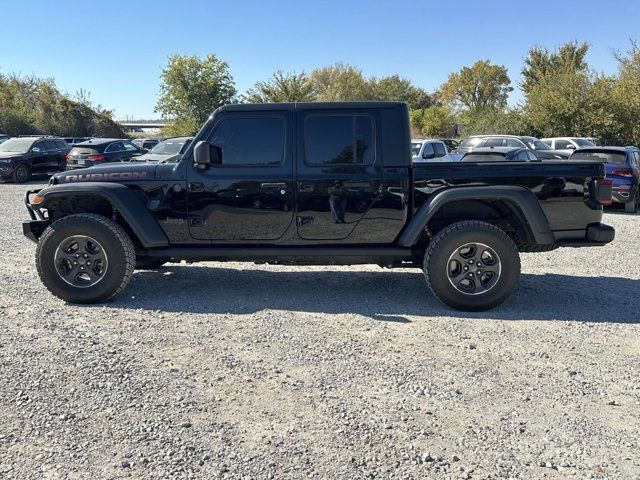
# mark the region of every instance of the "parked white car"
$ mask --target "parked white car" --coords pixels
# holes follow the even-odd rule
[[[583,147],[593,147],[595,144],[592,139],[580,137],[554,137],[550,138],[544,138],[540,140],[554,150],[567,155],[571,155],[576,149]]]
[[[446,146],[444,142],[440,140],[422,139],[412,139],[411,143],[412,159],[413,163],[442,162],[450,162],[459,161],[459,158],[455,158],[449,154]]]

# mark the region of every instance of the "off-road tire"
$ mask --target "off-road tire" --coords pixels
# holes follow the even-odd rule
[[[512,293],[517,285],[520,274],[520,259],[517,248],[509,236],[502,230],[491,224],[481,221],[469,220],[454,223],[441,230],[431,239],[425,254],[423,268],[428,287],[437,299],[449,306],[456,309],[466,311],[483,311],[496,307],[505,301]],[[463,246],[475,242],[486,245],[497,254],[501,269],[496,282],[488,291],[477,294],[464,293],[458,290],[449,279],[450,257]]]
[[[20,183],[24,183],[28,181],[31,177],[31,172],[27,164],[21,163],[16,166],[13,173],[11,178],[13,182]],[[24,174],[20,173],[22,172],[27,172]]]
[[[36,251],[36,264],[38,273],[45,287],[54,295],[66,301],[73,303],[96,303],[103,302],[118,294],[127,286],[134,270],[136,257],[133,243],[123,228],[112,220],[100,215],[88,213],[82,213],[64,217],[56,221],[46,229],[38,243]],[[54,262],[56,251],[63,241],[75,235],[82,235],[90,237],[99,242],[108,258],[108,266],[103,277],[99,282],[92,286],[84,288],[74,286],[64,281],[58,273]]]
[[[135,268],[137,270],[154,270],[162,266],[169,261],[169,257],[158,257],[160,258],[138,256],[136,259]]]

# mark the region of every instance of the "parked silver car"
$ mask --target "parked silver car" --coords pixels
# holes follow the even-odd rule
[[[502,135],[475,135],[467,138],[463,140],[457,150],[462,154],[467,153],[477,148],[505,147],[518,148],[526,148],[534,152],[537,158],[544,160],[550,160],[568,158],[568,155],[552,149],[546,144],[542,142],[536,137],[528,136]]]
[[[544,138],[540,140],[552,149],[564,155],[570,156],[576,149],[583,147],[592,147],[597,145],[589,139],[581,137],[553,137],[549,138]]]
[[[157,144],[147,153],[146,153],[134,159],[137,161],[148,161],[169,162],[174,161],[185,152],[194,137],[172,137],[174,138],[169,138]]]

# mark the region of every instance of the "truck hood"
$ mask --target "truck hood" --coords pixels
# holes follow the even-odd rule
[[[100,181],[117,183],[128,181],[150,181],[156,178],[157,163],[119,162],[117,163],[107,163],[83,169],[71,170],[58,173],[53,176],[53,183],[59,184],[83,182],[93,182]]]
[[[0,152],[0,159],[5,160],[11,160],[15,159],[24,158],[24,154],[16,152]]]

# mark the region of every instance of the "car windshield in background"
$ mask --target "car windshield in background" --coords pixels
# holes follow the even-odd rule
[[[149,153],[163,155],[173,155],[178,154],[186,142],[183,140],[167,140],[157,144],[151,149]]]
[[[460,143],[459,147],[466,148],[471,148],[477,145],[482,139],[483,138],[477,137],[472,137],[474,138],[469,138],[465,139]]]
[[[33,139],[25,139],[13,138],[15,139],[10,139],[0,144],[0,152],[25,153],[28,151],[33,143]]]
[[[595,143],[592,142],[588,140],[579,138],[573,139],[573,141],[580,147],[585,147],[596,146]]]
[[[419,154],[422,143],[416,142],[412,142],[411,147],[412,156],[416,156]]]
[[[551,147],[539,140],[534,138],[523,137],[522,139],[524,140],[528,147],[532,150],[551,150]]]
[[[610,164],[622,165],[626,163],[626,154],[621,152],[592,152],[587,151],[583,152],[576,152],[571,156],[571,160],[585,160],[602,162]]]

